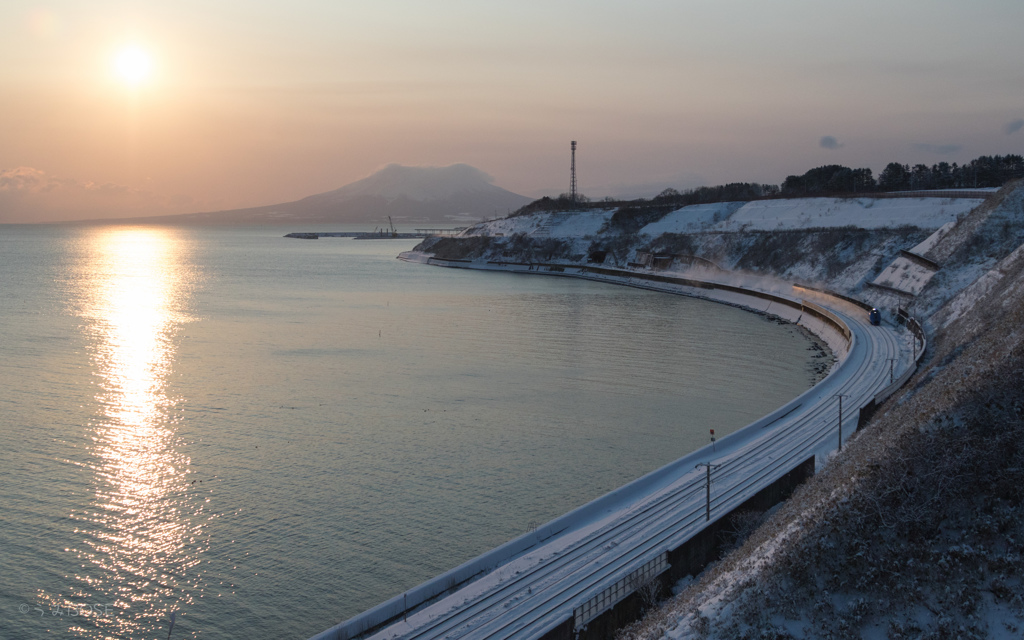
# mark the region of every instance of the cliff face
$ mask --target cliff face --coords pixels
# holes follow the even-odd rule
[[[827,466],[774,514],[747,514],[733,523],[738,547],[640,623],[621,632],[623,638],[954,638],[1017,637],[1024,632],[1024,389],[1024,186],[1018,182],[957,219],[937,225],[872,228],[778,229],[774,231],[706,229],[652,236],[613,221],[614,212],[590,212],[590,226],[575,235],[553,233],[560,225],[540,219],[529,233],[509,228],[494,233],[480,227],[457,239],[425,242],[420,248],[466,259],[583,262],[604,251],[606,261],[625,265],[640,251],[689,257],[662,262],[672,269],[694,268],[694,256],[728,270],[753,272],[827,287],[889,309],[900,305],[924,320],[930,332],[929,352],[920,371]]]

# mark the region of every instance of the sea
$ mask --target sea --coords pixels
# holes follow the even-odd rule
[[[286,232],[339,230],[278,227],[221,228],[141,226],[2,225],[0,243],[0,639],[65,638],[307,638],[708,443],[712,428],[720,438],[787,402],[816,382],[822,353],[804,330],[747,311],[701,300],[567,278],[436,268],[396,260],[416,240],[287,239]]]

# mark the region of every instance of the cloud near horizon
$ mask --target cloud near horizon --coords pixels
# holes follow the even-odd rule
[[[1024,119],[1017,119],[1012,121],[1005,126],[1005,131],[1008,136],[1015,133],[1024,127]]]
[[[819,141],[819,146],[823,148],[831,150],[835,150],[843,147],[844,143],[839,142],[834,136],[822,136]]]
[[[38,223],[179,213],[191,205],[190,201],[172,201],[150,192],[112,183],[102,183],[52,176],[34,167],[21,166],[11,169],[0,169],[0,223]]]
[[[81,181],[48,176],[44,171],[31,167],[22,166],[14,169],[0,169],[0,192],[33,193],[51,193],[63,191],[83,190],[89,192],[131,193],[129,188],[110,183],[98,184],[91,181]]]

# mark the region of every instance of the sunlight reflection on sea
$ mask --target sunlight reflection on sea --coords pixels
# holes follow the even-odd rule
[[[706,443],[709,427],[722,436],[782,404],[811,384],[814,353],[800,331],[730,307],[626,288],[560,279],[430,268],[393,259],[413,241],[291,240],[280,237],[292,228],[0,227],[0,266],[5,274],[0,320],[5,358],[0,361],[0,468],[5,472],[0,533],[0,614],[11,637],[153,638],[304,637],[312,635]]]
[[[68,631],[87,635],[92,630],[118,637],[138,637],[155,626],[171,611],[190,605],[196,581],[189,582],[207,544],[204,535],[204,498],[189,490],[189,459],[176,432],[182,398],[167,397],[167,380],[176,356],[175,334],[193,318],[188,312],[191,293],[198,276],[181,233],[161,228],[111,228],[89,235],[86,258],[74,267],[69,302],[84,322],[96,385],[95,403],[98,411],[86,427],[91,444],[83,460],[65,462],[84,465],[92,472],[91,499],[69,515],[82,542],[68,551],[76,556],[80,568],[68,577],[67,591],[39,594],[53,611],[70,610],[82,602],[101,603],[122,615],[79,615]]]

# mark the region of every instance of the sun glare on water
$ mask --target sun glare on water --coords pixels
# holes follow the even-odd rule
[[[146,81],[152,74],[152,58],[146,51],[137,47],[129,47],[120,51],[115,58],[115,68],[118,75],[123,81],[133,86],[139,85]]]

